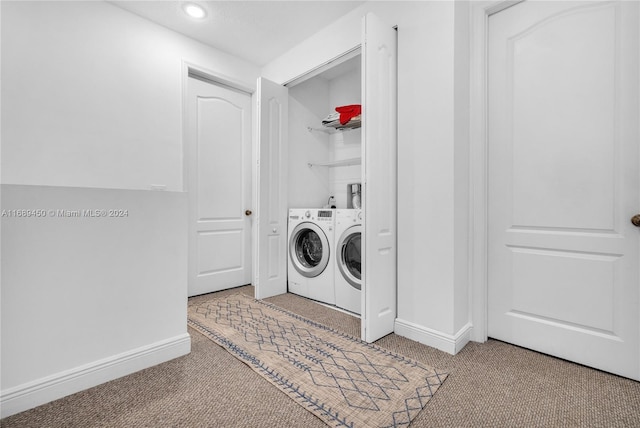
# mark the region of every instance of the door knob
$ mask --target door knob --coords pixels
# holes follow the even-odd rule
[[[250,216],[252,213],[252,211],[247,209],[245,212],[245,214],[246,216]]]
[[[639,227],[640,227],[640,214],[636,214],[631,218],[631,222],[634,226]]]

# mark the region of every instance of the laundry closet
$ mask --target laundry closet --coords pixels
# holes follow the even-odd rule
[[[303,76],[289,85],[288,112],[288,203],[289,207],[288,234],[287,291],[360,315],[362,311],[362,228],[361,190],[362,172],[361,56],[357,48],[325,67]]]
[[[257,299],[287,292],[287,273],[289,256],[297,251],[291,247],[289,235],[301,223],[313,223],[323,229],[332,241],[324,244],[334,253],[337,238],[323,220],[339,211],[361,206],[361,217],[352,221],[360,223],[362,258],[360,305],[353,312],[361,313],[362,338],[371,342],[393,331],[396,314],[396,277],[397,119],[396,112],[397,76],[397,35],[395,29],[369,13],[362,21],[362,43],[345,49],[344,53],[281,85],[259,77],[257,87],[257,158],[256,193],[257,220],[255,225],[254,281]],[[308,294],[304,277],[312,277],[315,262],[328,263],[324,275],[329,279],[337,269],[333,260],[318,260],[293,272],[292,286],[299,287],[298,293],[333,305],[332,296]],[[360,117],[348,125],[324,126],[337,107],[359,106],[361,111]],[[319,228],[313,235],[323,236]],[[313,254],[301,257],[314,258]]]

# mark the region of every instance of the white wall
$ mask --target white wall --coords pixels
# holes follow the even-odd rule
[[[187,266],[187,198],[183,192],[182,127],[183,62],[188,62],[254,88],[259,68],[203,45],[104,2],[45,2],[1,2],[2,130],[1,138],[2,210],[49,209],[124,209],[129,214],[121,218],[60,217],[30,218],[3,217],[1,241],[1,405],[3,417],[190,352],[190,341],[186,330]],[[149,191],[151,185],[164,185],[168,191]]]
[[[182,151],[182,61],[191,62],[254,88],[259,69],[255,66],[208,47],[104,2],[92,1],[68,2],[45,1],[41,2],[3,2],[2,43],[2,100],[6,107],[2,109],[2,182],[6,184],[22,184],[132,189],[150,189],[151,184],[164,185],[168,190],[183,191]]]
[[[190,342],[186,325],[186,240],[187,218],[185,193],[41,186],[2,185],[2,216],[1,359],[1,401],[3,417],[190,352]],[[78,214],[84,210],[118,209],[120,216],[92,217]],[[35,215],[31,217],[19,216],[29,210]],[[65,217],[62,211],[69,211],[71,216]]]
[[[468,227],[464,205],[469,197],[466,155],[468,144],[464,129],[459,130],[455,127],[464,120],[464,113],[456,110],[464,107],[465,88],[455,89],[464,78],[464,70],[455,70],[466,65],[456,55],[456,14],[460,25],[464,25],[464,9],[456,10],[455,2],[401,2],[371,1],[305,41],[263,68],[264,77],[283,83],[322,63],[329,61],[361,42],[361,17],[370,11],[398,28],[398,310],[396,332],[452,353],[457,352],[469,339],[469,293],[467,273],[468,255]]]
[[[470,229],[471,225],[470,210],[470,24],[470,3],[466,1],[455,2],[455,37],[454,76],[455,80],[454,97],[454,219],[454,306],[456,310],[454,316],[454,332],[465,331],[464,334],[471,334],[466,330],[471,324],[471,299],[470,256]]]

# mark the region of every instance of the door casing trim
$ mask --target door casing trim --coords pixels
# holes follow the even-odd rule
[[[488,245],[487,160],[488,141],[487,136],[487,80],[488,76],[487,59],[489,17],[494,14],[520,3],[525,0],[492,1],[472,2],[470,14],[470,161],[469,187],[470,191],[470,207],[469,274],[471,319],[473,327],[471,340],[484,343],[488,337],[488,264],[487,249]]]

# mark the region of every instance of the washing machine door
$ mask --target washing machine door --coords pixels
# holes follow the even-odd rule
[[[338,242],[337,249],[337,265],[342,275],[349,284],[358,290],[361,290],[361,241],[362,225],[357,225],[349,228],[342,234]]]
[[[289,250],[289,254],[292,264],[299,273],[305,277],[312,278],[321,274],[327,266],[329,261],[329,243],[325,234],[319,226],[313,223],[307,222],[303,222],[296,226],[290,235]]]

